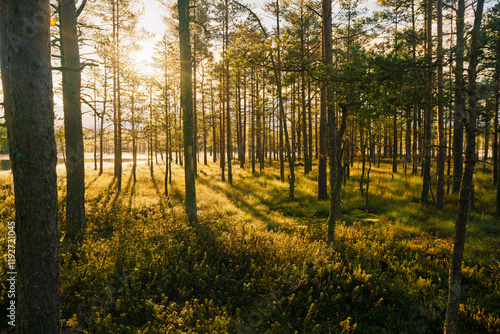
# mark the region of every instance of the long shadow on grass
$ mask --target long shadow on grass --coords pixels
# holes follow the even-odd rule
[[[100,175],[98,174],[87,184],[86,184],[85,188],[86,190],[88,189],[99,179]]]
[[[129,178],[125,189],[125,193],[129,193],[128,207],[129,211],[132,207],[132,202],[133,198],[135,195],[135,190],[136,182],[133,182],[134,173],[131,169],[131,173]]]
[[[248,189],[244,189],[236,185],[231,186],[233,191],[238,192],[238,194],[228,191],[204,178],[198,176],[198,182],[208,187],[217,192],[222,193],[232,202],[238,207],[250,214],[255,218],[259,219],[265,223],[269,225],[280,225],[279,223],[271,219],[246,201],[242,199],[243,195],[248,191]],[[264,200],[260,197],[253,194],[251,194],[262,202]]]
[[[96,198],[95,197],[94,203],[90,205],[92,206],[96,206],[95,205],[102,202],[103,206],[107,207],[109,203],[113,201],[113,203],[116,202],[116,198],[118,197],[119,193],[115,188],[116,188],[116,180],[117,179],[113,178],[106,188],[102,190]]]

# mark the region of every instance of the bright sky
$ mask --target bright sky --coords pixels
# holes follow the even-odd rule
[[[143,27],[153,34],[155,34],[153,38],[147,40],[143,40],[141,44],[142,44],[143,48],[141,52],[139,53],[137,61],[139,63],[146,64],[150,64],[152,55],[153,53],[154,45],[161,37],[163,33],[164,29],[164,24],[162,18],[165,14],[165,9],[160,6],[157,0],[143,0],[144,2],[145,11],[141,21],[140,26]],[[153,70],[151,65],[148,65],[144,70],[145,74]]]
[[[146,28],[147,30],[156,35],[151,39],[142,41],[143,50],[138,56],[138,63],[145,64],[150,63],[155,43],[161,38],[164,30],[164,23],[161,15],[165,16],[165,9],[159,4],[158,0],[143,0],[145,11],[141,21],[140,26]],[[259,6],[263,2],[258,0],[243,0],[244,3],[251,4]],[[149,66],[143,70],[147,73],[153,70],[152,66]],[[264,14],[263,20],[267,21],[264,13],[258,11],[259,15]]]

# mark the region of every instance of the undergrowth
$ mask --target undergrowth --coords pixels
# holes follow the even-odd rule
[[[343,191],[342,216],[336,227],[336,242],[332,248],[325,245],[329,202],[316,200],[317,174],[298,175],[295,201],[288,200],[287,184],[279,182],[279,170],[268,166],[262,174],[253,175],[247,170],[235,169],[233,187],[220,181],[220,171],[216,165],[205,166],[199,165],[197,192],[199,224],[191,227],[185,223],[183,170],[175,165],[168,197],[163,194],[164,165],[156,165],[153,179],[146,165],[138,169],[137,183],[133,184],[129,168],[125,168],[124,188],[118,192],[110,170],[99,176],[95,170],[87,169],[86,209],[88,224],[87,234],[80,244],[61,249],[61,314],[65,328],[88,333],[436,333],[442,333],[446,306],[449,259],[451,254],[457,197],[447,194],[445,210],[441,211],[419,205],[420,177],[390,174],[388,164],[372,170],[368,204],[359,192],[359,170],[355,165]],[[478,173],[476,177],[476,210],[470,217],[463,272],[462,304],[460,310],[460,333],[500,333],[500,224],[494,219],[491,204],[494,198],[488,175]],[[12,179],[8,173],[0,176],[0,246],[5,255],[7,222],[14,219]],[[6,295],[3,284],[0,296],[0,328],[6,328]],[[64,179],[62,174],[59,185],[61,231],[64,238]],[[0,280],[5,285],[6,256],[1,259]]]

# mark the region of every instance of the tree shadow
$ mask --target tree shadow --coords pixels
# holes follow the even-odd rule
[[[260,210],[257,209],[248,202],[243,199],[244,195],[248,193],[248,188],[244,188],[240,186],[233,184],[232,189],[236,194],[223,188],[218,185],[211,182],[204,177],[199,176],[197,179],[199,183],[200,183],[210,188],[215,191],[223,194],[237,207],[242,209],[253,217],[260,220],[265,223],[269,226],[277,226],[282,225],[276,221],[272,219]],[[261,203],[265,200],[261,197],[253,194],[251,195],[257,198]]]
[[[165,208],[168,207],[168,196],[165,196],[165,195],[160,189],[158,185],[158,183],[154,175],[154,171],[153,173],[149,173],[150,176],[152,181],[153,187],[154,188],[159,200],[159,203],[158,203],[162,211],[165,212]],[[161,169],[161,168],[159,165],[158,167]]]
[[[99,179],[100,175],[98,173],[90,182],[86,184],[85,188],[86,190],[88,189]]]
[[[132,170],[129,177],[130,178],[128,178],[124,193],[128,193],[129,194],[128,199],[128,209],[131,210],[132,206],[132,202],[134,197],[135,197],[136,186],[136,182],[133,181],[133,176],[134,174]]]

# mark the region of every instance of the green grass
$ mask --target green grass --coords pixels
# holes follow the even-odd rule
[[[61,250],[61,267],[62,317],[66,326],[91,333],[442,333],[447,290],[448,263],[452,248],[457,197],[447,194],[445,210],[439,212],[431,206],[423,207],[418,203],[421,183],[420,177],[392,175],[388,165],[372,169],[368,206],[359,191],[359,170],[356,164],[342,194],[342,214],[336,228],[335,248],[325,246],[329,202],[316,200],[317,174],[303,175],[301,168],[298,172],[295,201],[288,200],[288,184],[280,182],[278,167],[266,167],[264,173],[255,175],[235,167],[232,186],[220,181],[220,171],[216,165],[199,166],[197,196],[200,225],[195,228],[185,225],[183,169],[175,165],[168,198],[163,195],[164,165],[155,166],[155,179],[151,178],[147,166],[139,168],[137,184],[130,179],[130,168],[125,168],[122,191],[117,193],[110,169],[100,176],[93,170],[86,170],[88,232],[81,245]],[[468,224],[463,276],[463,295],[460,316],[460,333],[500,333],[500,224],[493,217],[492,203],[494,191],[488,175],[476,174],[476,209]],[[14,218],[12,181],[10,175],[3,173],[0,177],[0,248],[5,251],[7,222]],[[64,179],[61,174],[59,185],[61,227],[64,233]],[[5,326],[6,295],[0,291],[0,325]],[[1,259],[0,281],[5,282],[6,256]]]

